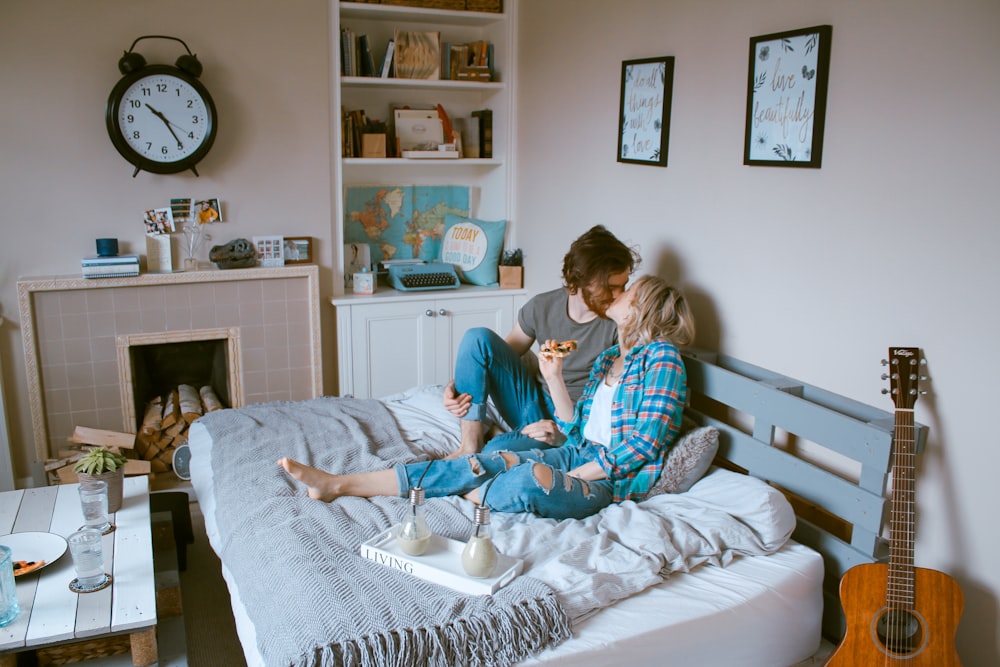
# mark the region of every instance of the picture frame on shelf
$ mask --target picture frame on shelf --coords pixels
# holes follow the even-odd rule
[[[263,267],[268,267],[283,266],[285,262],[284,257],[284,238],[279,235],[267,235],[265,236],[253,236],[253,242],[259,265]]]
[[[673,55],[632,60],[622,62],[617,162],[667,167],[674,62]]]
[[[304,264],[313,262],[313,241],[312,237],[284,237],[283,248],[284,264]]]
[[[744,165],[813,168],[821,168],[829,74],[832,25],[820,25],[750,38],[744,158]]]

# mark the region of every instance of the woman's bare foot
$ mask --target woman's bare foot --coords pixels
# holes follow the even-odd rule
[[[325,502],[331,502],[343,494],[338,492],[337,476],[304,464],[284,456],[276,462],[292,477],[307,487],[308,497]]]

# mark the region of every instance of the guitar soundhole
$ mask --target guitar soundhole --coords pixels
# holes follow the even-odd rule
[[[905,656],[912,654],[920,650],[924,643],[924,635],[920,619],[912,613],[904,610],[888,610],[879,616],[875,629],[880,644],[887,653],[896,655]]]

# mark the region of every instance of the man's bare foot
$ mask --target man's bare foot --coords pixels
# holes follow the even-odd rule
[[[276,462],[292,477],[307,487],[308,497],[325,502],[331,502],[341,495],[337,490],[337,476],[304,464],[284,456]]]

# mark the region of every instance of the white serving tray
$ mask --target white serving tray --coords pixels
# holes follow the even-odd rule
[[[498,562],[490,578],[475,578],[466,574],[461,564],[461,556],[465,543],[433,534],[427,553],[420,556],[410,556],[399,548],[395,538],[396,526],[359,545],[361,556],[381,565],[409,573],[422,579],[443,585],[463,593],[474,594],[492,594],[508,584],[522,571],[524,561],[498,553]]]

